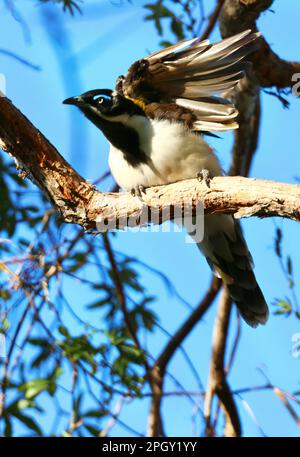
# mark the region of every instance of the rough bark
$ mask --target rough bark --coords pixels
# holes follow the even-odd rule
[[[237,217],[254,216],[281,216],[300,221],[300,186],[275,182],[237,177],[218,177],[213,179],[208,186],[193,179],[148,189],[143,199],[133,198],[129,193],[101,193],[78,174],[49,142],[7,98],[0,97],[0,132],[1,146],[15,158],[22,173],[33,180],[49,198],[66,222],[79,224],[86,229],[99,229],[104,230],[106,226],[120,228],[147,222],[150,209],[152,215],[159,223],[172,217],[173,213],[185,203],[185,211],[195,211],[198,204],[202,202],[207,213],[224,213],[233,214]]]
[[[278,89],[289,88],[294,84],[292,78],[295,73],[300,73],[300,62],[290,62],[280,58],[271,48],[262,36],[257,52],[252,56],[254,74],[259,85],[263,87],[275,87]],[[230,36],[248,29],[257,30],[256,21],[262,12],[266,11],[273,4],[274,0],[226,0],[223,6],[220,16],[220,29],[223,38]]]
[[[224,435],[228,437],[234,437],[241,436],[241,426],[238,412],[231,390],[227,381],[225,367],[225,358],[230,316],[232,301],[226,288],[224,288],[220,301],[215,321],[212,342],[212,351],[207,389],[205,397],[204,414],[206,421],[206,428],[205,432],[207,436],[214,436],[215,431],[212,425],[211,417],[213,396],[216,394],[219,400],[225,416],[225,422]]]

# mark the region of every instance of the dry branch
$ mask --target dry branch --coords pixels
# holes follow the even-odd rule
[[[274,86],[279,90],[286,87],[290,88],[293,83],[293,74],[300,71],[300,63],[288,62],[278,57],[271,49],[267,42],[261,37],[258,50],[252,57],[253,66],[247,77],[243,79],[235,96],[235,104],[239,111],[239,128],[235,133],[235,139],[232,154],[232,160],[229,175],[240,175],[247,176],[259,141],[260,117],[260,87],[269,87]],[[213,346],[208,384],[205,400],[206,434],[211,435],[215,433],[216,418],[213,424],[211,419],[213,398],[216,394],[225,414],[225,426],[224,435],[229,436],[240,436],[241,428],[238,412],[229,386],[226,379],[226,372],[224,368],[225,351],[228,333],[231,305],[228,295],[224,290],[219,307],[214,327],[213,340]],[[272,5],[273,0],[225,0],[220,16],[220,27],[223,38],[230,36],[247,29],[257,30],[256,21],[261,13]]]
[[[167,367],[174,355],[185,339],[195,327],[197,323],[201,320],[213,302],[221,287],[221,282],[218,277],[213,277],[208,291],[195,309],[191,313],[175,334],[170,339],[156,360],[152,369],[152,378],[153,384],[152,388],[154,393],[151,403],[148,421],[148,430],[150,436],[158,436],[158,433],[161,428],[161,407],[164,394],[163,388]]]
[[[76,223],[87,229],[96,229],[96,221],[99,227],[106,225],[122,228],[133,222],[139,224],[142,220],[147,221],[149,210],[161,222],[172,217],[172,209],[181,208],[182,202],[186,203],[186,209],[195,210],[198,203],[202,202],[207,213],[224,213],[233,214],[237,217],[256,216],[266,217],[271,216],[281,216],[300,221],[300,186],[268,181],[236,177],[216,177],[211,182],[210,187],[193,179],[148,189],[143,201],[126,193],[101,193],[78,174],[65,160],[54,147],[6,97],[0,97],[0,133],[1,147],[13,156],[22,172],[33,180],[49,198],[54,206],[60,213],[65,222]]]
[[[275,87],[279,89],[290,88],[293,84],[292,76],[296,73],[300,73],[300,62],[290,62],[280,58],[271,48],[264,38],[261,38],[259,48],[252,58],[254,72],[258,85],[265,87]],[[247,29],[257,30],[256,21],[262,12],[266,11],[273,4],[274,0],[226,0],[220,15],[220,28],[223,38],[231,36]]]
[[[231,299],[227,289],[223,289],[214,326],[212,345],[212,354],[210,364],[210,368],[207,391],[205,397],[204,413],[206,421],[206,435],[213,436],[215,432],[212,427],[211,417],[213,396],[216,394],[219,400],[225,416],[225,426],[224,435],[230,437],[241,436],[241,427],[239,417],[232,393],[226,379],[225,360],[225,356],[231,308]]]

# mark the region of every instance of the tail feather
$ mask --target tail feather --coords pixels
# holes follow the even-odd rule
[[[204,239],[198,246],[205,256],[213,271],[221,277],[226,285],[232,299],[236,304],[243,318],[250,326],[255,327],[259,324],[266,324],[269,314],[268,307],[253,272],[253,265],[252,258],[242,234],[239,224],[230,216],[220,215],[207,215],[205,218],[205,224]]]
[[[252,271],[248,272],[249,278],[253,284],[253,288],[244,287],[236,282],[226,285],[233,300],[236,304],[241,314],[247,323],[255,328],[259,324],[265,324],[267,321],[269,313],[268,308],[261,290],[256,281]]]

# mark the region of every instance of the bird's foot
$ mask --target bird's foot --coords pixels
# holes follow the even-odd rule
[[[197,173],[196,177],[199,182],[203,182],[204,181],[206,183],[207,187],[210,187],[210,183],[211,179],[209,170],[207,169],[202,169]]]
[[[146,194],[146,190],[144,186],[142,185],[138,185],[131,188],[131,195],[135,197],[135,196],[141,198],[143,193]]]

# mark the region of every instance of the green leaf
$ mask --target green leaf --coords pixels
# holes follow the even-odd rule
[[[173,17],[174,15],[174,13],[169,9],[161,4],[146,4],[143,6],[147,9],[148,9],[153,12],[153,14],[157,17]]]
[[[9,417],[5,417],[4,422],[5,423],[4,434],[5,437],[11,437],[12,435],[12,423]]]
[[[33,401],[26,399],[20,399],[17,404],[18,409],[20,410],[28,408],[35,408],[36,405],[35,404]]]
[[[123,356],[124,356],[130,361],[137,364],[141,364],[146,361],[145,360],[145,353],[141,350],[133,346],[126,345],[121,343],[118,347],[118,348]]]
[[[17,419],[25,425],[31,430],[35,432],[38,436],[42,436],[42,431],[35,421],[35,420],[28,416],[22,413],[18,413],[14,415]]]
[[[41,378],[42,379],[37,379],[31,380],[23,384],[19,387],[19,391],[23,391],[25,395],[25,399],[30,400],[31,400],[41,393],[41,392],[46,391],[52,396],[53,396],[56,390],[56,383],[54,380]]]
[[[167,48],[168,47],[172,45],[173,43],[169,41],[163,40],[161,41],[160,42],[160,46],[163,47]]]
[[[58,332],[59,330],[60,334],[66,337],[69,337],[70,335],[68,330],[65,326],[61,325],[58,326]]]
[[[293,274],[293,267],[292,260],[290,256],[288,256],[287,259],[287,270],[289,275],[292,276]]]
[[[282,239],[282,233],[281,229],[277,228],[276,230],[275,243],[275,251],[276,255],[280,258],[282,257],[281,247]]]
[[[78,4],[79,3],[83,0],[40,0],[41,3],[47,3],[49,2],[58,3],[62,4],[64,13],[66,11],[67,11],[73,16],[76,12],[81,14],[81,10]]]
[[[115,346],[117,346],[124,342],[124,337],[120,337],[117,333],[117,332],[115,329],[110,331],[105,331],[104,333],[109,339],[111,343]]]
[[[173,33],[174,33],[178,40],[183,40],[184,38],[183,28],[182,25],[181,21],[177,18],[174,17],[171,22],[171,29]]]
[[[86,417],[101,418],[107,416],[107,412],[106,410],[93,409],[86,411],[82,416],[82,417]]]
[[[285,315],[287,318],[292,312],[292,305],[289,299],[283,300],[285,299],[276,299],[274,303],[272,304],[278,308],[275,312],[274,314],[277,315]]]
[[[88,305],[87,306],[88,309],[94,309],[99,308],[103,306],[108,304],[110,300],[110,297],[108,296],[102,299],[92,303]]]
[[[90,424],[84,424],[84,426],[90,434],[94,437],[99,437],[100,433],[101,433],[101,429],[98,428]]]

